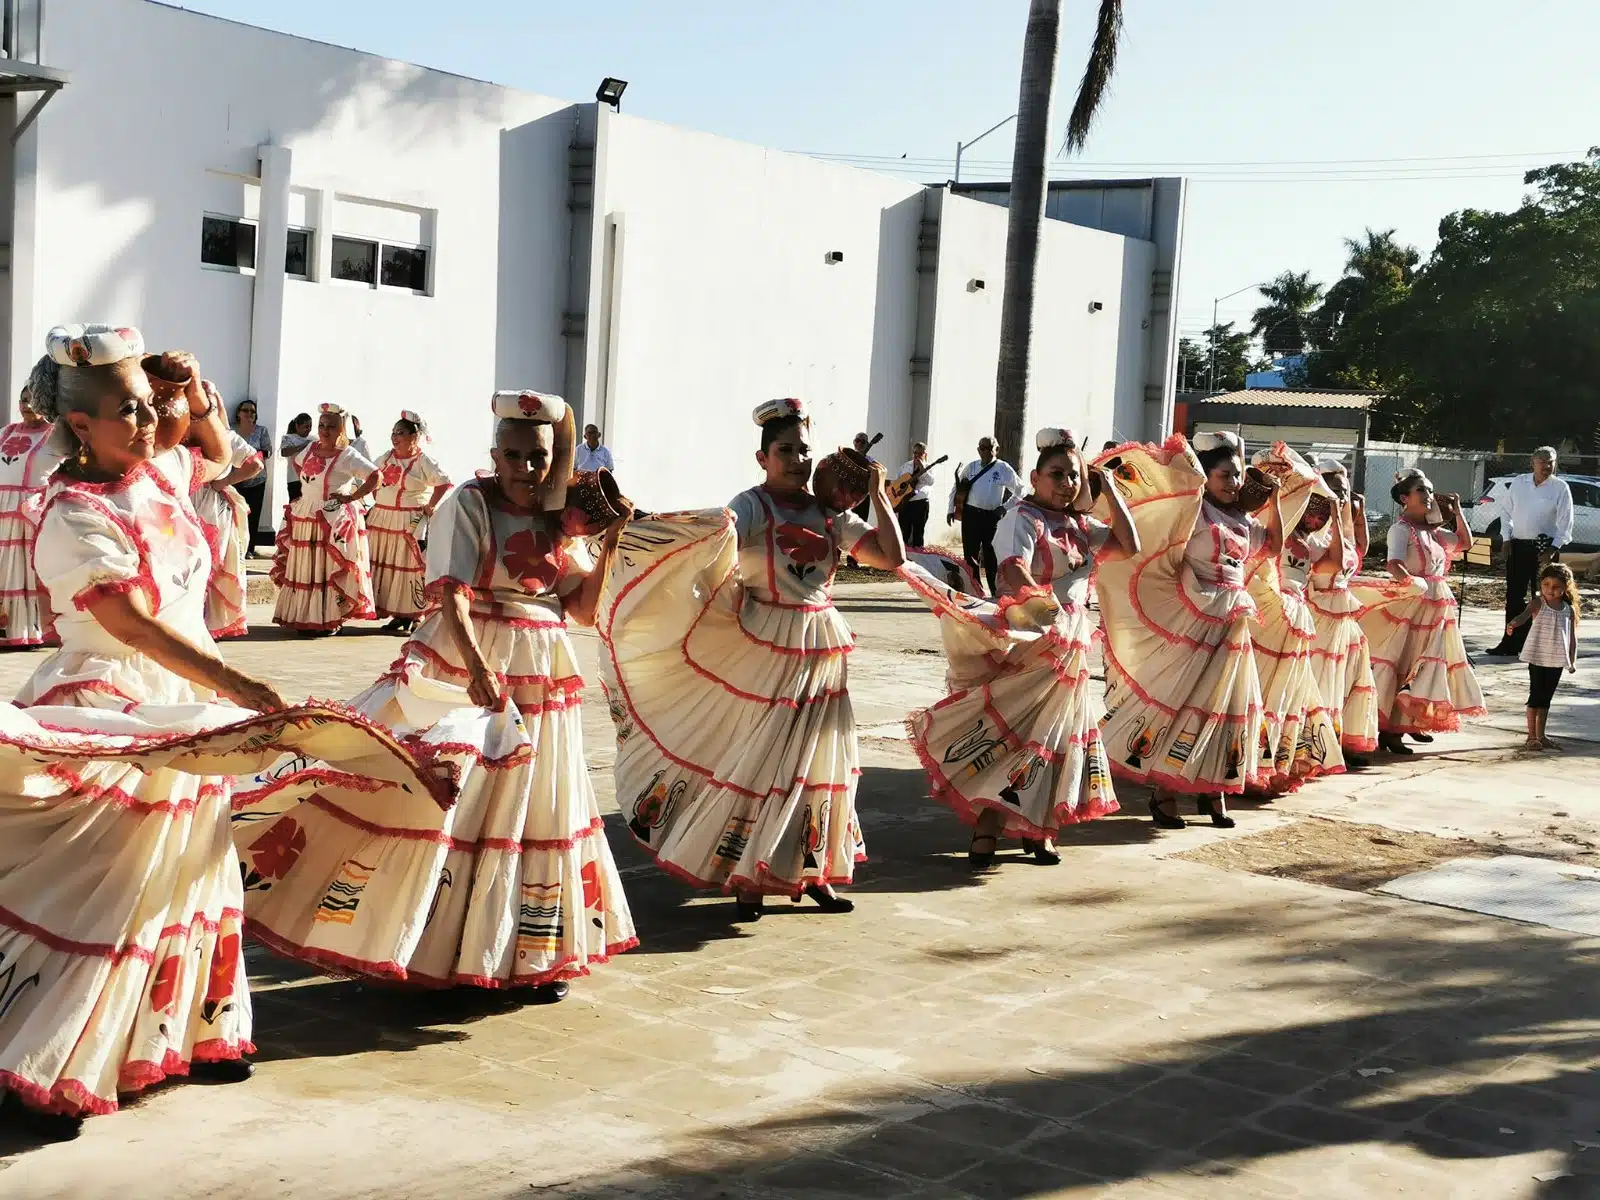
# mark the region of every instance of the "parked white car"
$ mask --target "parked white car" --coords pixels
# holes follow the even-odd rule
[[[1600,548],[1600,479],[1593,476],[1577,476],[1561,475],[1571,490],[1574,508],[1574,529],[1572,543],[1574,548]],[[1508,506],[1510,485],[1515,476],[1507,475],[1490,479],[1486,491],[1467,512],[1468,525],[1475,534],[1502,537]]]

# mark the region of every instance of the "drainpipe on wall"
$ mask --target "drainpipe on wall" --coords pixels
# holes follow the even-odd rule
[[[279,406],[283,329],[283,311],[292,154],[286,146],[264,145],[258,147],[260,180],[256,259],[249,357],[248,396],[257,403],[258,421],[276,441],[283,435]],[[268,471],[264,513],[278,512],[284,497],[280,495],[282,467]],[[321,229],[317,241],[327,241]]]

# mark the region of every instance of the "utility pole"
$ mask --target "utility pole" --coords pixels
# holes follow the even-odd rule
[[[1017,118],[1015,113],[992,126],[969,141],[965,143],[958,142],[956,150],[952,183],[959,185],[962,159],[964,151]]]
[[[1219,320],[1219,307],[1221,300],[1230,299],[1245,292],[1259,288],[1261,285],[1252,284],[1220,297],[1214,298],[1213,305],[1213,321],[1207,336],[1210,343],[1209,352],[1208,393],[1216,394],[1216,360],[1218,337],[1216,332]]]

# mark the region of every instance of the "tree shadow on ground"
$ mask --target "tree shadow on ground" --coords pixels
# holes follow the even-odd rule
[[[968,1057],[937,1073],[890,1073],[895,1085],[828,1096],[690,1134],[606,1177],[530,1187],[565,1200],[798,1196],[999,1198],[1088,1193],[1123,1182],[1161,1175],[1164,1186],[1243,1197],[1463,1194],[1482,1179],[1480,1194],[1531,1194],[1546,1200],[1600,1196],[1600,1163],[1583,1146],[1600,1140],[1600,1059],[1592,1000],[1600,974],[1600,944],[1510,923],[1421,911],[1408,935],[1366,910],[1330,922],[1325,900],[1188,913],[1182,924],[1155,918],[1083,952],[1067,966],[1116,974],[1151,955],[1252,947],[1231,959],[1205,960],[1238,976],[1188,1000],[1175,994],[1116,995],[1141,990],[1136,973],[1101,988],[1107,1011],[1101,1019],[1041,1028],[1022,1007],[974,1021],[975,1046],[987,1029],[995,1066]],[[1339,998],[1316,1007],[1338,1011],[1275,1024],[1269,1017],[1283,1002],[1303,999],[1310,978]],[[960,947],[949,961],[1010,979],[1005,954],[976,958]],[[1313,951],[1286,957],[1274,947],[1286,941]],[[1193,1037],[1173,1026],[1181,1015],[1195,1024]],[[1261,1012],[1260,1022],[1229,1020],[1239,1012]],[[1336,1146],[1340,1156],[1298,1157]],[[1451,1164],[1479,1163],[1469,1175]]]

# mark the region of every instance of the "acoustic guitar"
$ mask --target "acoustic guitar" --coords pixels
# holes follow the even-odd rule
[[[911,497],[920,479],[934,468],[948,460],[948,455],[943,455],[938,459],[912,471],[904,473],[890,484],[887,490],[892,509],[897,511],[907,499]]]

